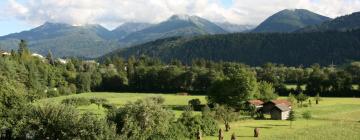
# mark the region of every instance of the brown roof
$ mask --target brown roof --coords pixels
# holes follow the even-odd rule
[[[247,102],[253,105],[258,106],[259,106],[263,104],[264,102],[260,100],[250,100]]]
[[[271,102],[275,104],[276,105],[282,105],[291,106],[291,102],[290,102],[286,99],[280,99],[276,100],[272,100]]]
[[[290,111],[291,110],[289,106],[287,105],[281,104],[279,104],[274,107],[277,108],[282,111]]]

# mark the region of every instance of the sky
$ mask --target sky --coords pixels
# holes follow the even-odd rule
[[[33,28],[38,26],[46,22],[56,22],[67,23],[72,25],[99,24],[104,26],[110,30],[126,22],[142,22],[157,23],[165,20],[175,14],[183,14],[200,16],[214,22],[228,22],[236,24],[246,24],[257,25],[273,14],[284,9],[305,9],[333,18],[355,12],[360,11],[360,0],[0,0],[0,36]]]

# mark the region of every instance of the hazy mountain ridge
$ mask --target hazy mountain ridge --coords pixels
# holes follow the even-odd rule
[[[205,19],[196,16],[180,15],[174,15],[167,20],[158,24],[137,32],[130,34],[126,37],[123,39],[119,41],[122,42],[127,42],[139,44],[144,42],[151,41],[158,39],[177,36],[192,36],[196,35],[215,34],[219,34],[226,33],[226,31],[222,29],[222,28],[211,22]]]
[[[107,53],[117,48],[126,47],[136,44],[144,43],[148,41],[152,41],[158,39],[177,36],[190,36],[210,34],[214,34],[227,33],[222,28],[207,20],[196,16],[180,15],[174,15],[167,20],[158,24],[140,23],[125,23],[111,31],[100,25],[95,24],[91,24],[79,26],[73,26],[68,24],[47,22],[40,26],[33,29],[0,37],[0,44],[1,49],[8,50],[17,49],[17,44],[21,38],[28,41],[31,50],[45,55],[50,49],[56,57],[71,56],[87,57],[91,58],[98,57]]]
[[[235,24],[227,22],[223,22],[219,23],[220,22],[216,23],[216,24],[225,30],[230,33],[246,32],[248,32],[252,30],[257,26],[253,25],[245,25]]]

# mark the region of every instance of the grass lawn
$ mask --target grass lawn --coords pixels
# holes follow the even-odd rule
[[[314,101],[311,107],[301,108],[295,108],[298,119],[293,124],[292,128],[290,128],[289,121],[267,120],[244,120],[231,123],[231,130],[225,133],[225,140],[229,140],[232,133],[235,133],[239,140],[253,140],[253,130],[255,127],[260,128],[260,137],[255,139],[264,140],[277,140],[281,139],[288,140],[342,140],[360,140],[360,98],[323,98],[319,105],[315,105]],[[60,103],[63,99],[71,97],[84,97],[88,98],[95,97],[107,98],[110,102],[120,106],[130,101],[135,101],[135,100],[153,96],[161,96],[165,98],[165,105],[172,106],[182,106],[187,105],[189,100],[199,98],[203,104],[206,102],[205,96],[184,96],[169,94],[163,94],[117,93],[85,93],[81,94],[45,99],[39,101],[36,103],[43,104],[48,102],[55,103]],[[94,105],[89,106],[81,106],[77,108],[82,112],[89,111],[99,114],[99,116],[105,116],[105,109]],[[301,113],[308,110],[312,112],[313,119],[309,120],[305,120],[301,118]],[[217,136],[206,136],[204,140],[217,140]],[[182,111],[174,110],[175,115],[179,117]],[[224,128],[223,124],[220,124],[220,127]]]

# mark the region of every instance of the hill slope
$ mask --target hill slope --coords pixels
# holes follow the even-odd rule
[[[330,19],[330,18],[320,15],[304,9],[300,9],[290,10],[286,9],[279,12],[273,15],[268,18],[252,31],[253,32],[292,32],[305,27],[307,26],[319,24],[325,21],[331,20]]]
[[[0,37],[0,44],[2,49],[6,50],[17,49],[17,44],[20,39],[26,39],[29,43],[29,48],[34,52],[42,54],[46,54],[50,49],[56,57],[70,56],[91,57],[89,58],[97,57],[109,52],[118,46],[117,42],[110,40],[114,37],[112,33],[105,28],[99,25],[73,26],[67,24],[57,23],[50,23],[48,22],[44,24],[31,30]]]
[[[337,64],[341,64],[350,60],[360,60],[360,30],[349,32],[326,32],[304,33],[291,33],[286,34],[280,33],[258,34],[243,34],[241,33],[237,34],[202,36],[191,38],[170,38],[151,42],[129,48],[119,50],[113,53],[104,56],[101,58],[108,57],[117,55],[126,58],[132,55],[136,56],[145,55],[156,57],[168,62],[174,59],[178,59],[185,63],[189,63],[194,59],[200,59],[200,58],[217,61],[231,61],[242,62],[251,65],[261,65],[268,62],[280,63],[281,64],[298,66],[299,65],[310,65],[316,63],[324,65]]]
[[[191,36],[198,35],[213,34],[217,34],[226,33],[226,31],[222,29],[222,28],[211,22],[205,19],[196,16],[180,15],[174,15],[167,20],[158,24],[137,32],[135,32],[120,40],[122,42],[133,43],[140,44],[138,43],[143,43],[148,41],[152,41],[158,39],[177,36]]]
[[[360,27],[360,12],[358,12],[348,15],[339,17],[334,19],[330,21],[327,21],[321,24],[317,25],[310,26],[299,30],[299,32],[310,32],[325,31],[334,30],[343,31],[355,29],[359,29]]]

